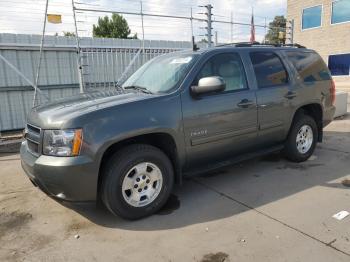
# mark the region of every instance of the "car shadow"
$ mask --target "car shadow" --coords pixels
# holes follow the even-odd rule
[[[341,184],[342,179],[349,174],[350,153],[344,149],[350,148],[350,132],[325,132],[325,143],[318,146],[313,156],[307,161],[303,163],[293,163],[286,160],[279,154],[275,154],[246,161],[224,169],[199,176],[185,179],[182,186],[176,186],[168,203],[156,214],[146,218],[135,221],[130,221],[114,216],[105,207],[98,207],[94,204],[80,204],[64,203],[65,206],[72,209],[94,223],[107,228],[118,228],[135,231],[146,231],[171,229],[188,226],[194,224],[204,223],[229,217],[260,207],[293,195],[316,186],[321,186],[337,188],[349,188]]]
[[[20,159],[18,153],[19,152],[0,152],[0,158],[3,158],[5,159],[1,159],[3,160],[1,161],[17,160],[19,160]],[[5,158],[4,157],[7,157]]]

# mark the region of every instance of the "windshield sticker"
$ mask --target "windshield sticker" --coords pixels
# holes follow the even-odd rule
[[[182,58],[176,58],[171,61],[170,64],[185,64],[189,63],[192,59],[192,57],[186,57]]]

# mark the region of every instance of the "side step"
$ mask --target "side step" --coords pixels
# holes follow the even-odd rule
[[[222,168],[236,164],[243,161],[259,157],[280,151],[284,148],[283,144],[266,149],[257,151],[252,153],[248,153],[241,156],[235,157],[231,159],[221,162],[217,163],[201,168],[197,169],[193,171],[183,172],[183,176],[187,177],[194,176],[201,174],[212,172]]]

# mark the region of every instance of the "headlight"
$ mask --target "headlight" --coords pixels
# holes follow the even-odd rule
[[[80,154],[80,150],[82,142],[82,129],[74,129],[70,130],[44,130],[43,149],[43,154],[53,156],[76,156]]]

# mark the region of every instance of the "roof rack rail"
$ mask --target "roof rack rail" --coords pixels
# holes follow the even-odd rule
[[[305,48],[307,48],[305,46],[295,43],[296,44],[285,44],[281,46],[290,47]]]
[[[217,45],[216,47],[231,46],[240,47],[247,46],[258,45],[261,43],[257,42],[236,42],[232,43],[229,43]]]
[[[306,47],[296,43],[294,44],[273,44],[256,42],[250,43],[252,42],[238,42],[236,43],[230,43],[218,45],[216,47],[230,46],[239,47],[246,47],[263,46],[281,47],[291,47],[302,48],[306,48]]]

